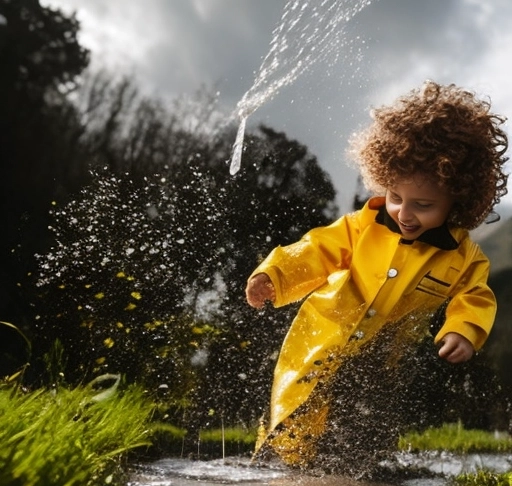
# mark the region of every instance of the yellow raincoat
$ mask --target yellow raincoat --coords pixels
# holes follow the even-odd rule
[[[327,412],[327,405],[321,400],[302,415],[302,426],[294,425],[294,413],[304,402],[316,399],[313,391],[319,383],[324,383],[340,365],[343,357],[355,352],[388,322],[394,322],[412,313],[433,312],[449,299],[444,325],[435,337],[435,342],[439,342],[447,332],[455,332],[465,336],[477,350],[483,345],[492,327],[496,310],[496,299],[487,284],[489,262],[476,243],[470,240],[467,230],[443,226],[426,232],[413,242],[402,239],[398,229],[385,210],[385,198],[371,198],[362,210],[344,216],[329,226],[313,229],[295,244],[275,248],[252,274],[265,273],[270,277],[276,292],[275,306],[280,307],[308,296],[302,305],[287,334],[275,369],[270,408],[270,420],[257,446],[257,450],[267,441],[288,463],[298,463],[306,453],[302,438],[321,435]],[[299,427],[292,435],[296,443],[279,443],[275,429],[281,423],[287,428]],[[299,430],[307,422],[307,430]]]

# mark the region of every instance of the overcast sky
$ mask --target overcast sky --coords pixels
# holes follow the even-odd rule
[[[352,7],[363,1],[368,4],[348,22],[337,24],[344,36],[329,55],[315,63],[249,117],[248,124],[265,123],[306,145],[330,175],[338,192],[338,203],[342,211],[349,211],[356,185],[356,172],[347,166],[345,155],[347,136],[369,121],[369,108],[385,103],[421,84],[427,78],[443,83],[456,83],[491,98],[494,111],[512,118],[512,53],[512,2],[508,0],[339,0],[338,5]],[[105,65],[115,73],[126,72],[136,77],[137,82],[154,94],[173,97],[194,92],[204,85],[218,89],[222,105],[230,112],[253,84],[263,60],[268,53],[274,34],[284,20],[288,21],[295,14],[288,8],[292,3],[307,4],[318,11],[317,19],[329,14],[320,5],[334,1],[232,0],[41,0],[42,5],[60,8],[67,13],[76,12],[81,25],[80,43],[91,49],[93,65]],[[322,46],[322,36],[326,29],[324,21],[312,45]],[[310,52],[313,56],[334,44],[332,38],[325,48]]]

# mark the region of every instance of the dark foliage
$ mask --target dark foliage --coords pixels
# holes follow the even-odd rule
[[[243,169],[233,178],[227,174],[232,131],[217,137],[209,144],[200,136],[183,163],[163,164],[159,174],[141,176],[141,166],[133,173],[114,174],[110,168],[96,171],[90,184],[73,201],[52,210],[54,220],[52,231],[57,242],[53,249],[39,257],[38,295],[33,302],[38,315],[37,325],[40,349],[48,349],[56,338],[60,339],[68,353],[65,372],[67,381],[75,382],[103,372],[121,372],[131,381],[143,382],[153,391],[162,385],[168,387],[167,399],[177,405],[174,413],[182,414],[185,401],[188,425],[221,420],[248,422],[255,419],[267,401],[275,354],[289,320],[290,309],[269,315],[255,312],[246,305],[244,291],[245,281],[262,256],[276,245],[294,241],[311,227],[329,223],[336,215],[333,185],[304,146],[262,126],[259,133],[248,134]],[[113,166],[121,167],[125,161],[121,157]]]
[[[493,274],[490,277],[489,283],[495,294],[498,302],[498,306],[496,318],[493,330],[487,343],[486,348],[500,374],[502,382],[509,392],[512,397],[512,377],[509,370],[512,362],[512,351],[510,347],[510,343],[512,339],[512,327],[510,324],[512,313],[512,301],[510,297],[512,294],[512,269],[509,268]]]
[[[80,133],[76,110],[63,96],[75,87],[76,76],[88,65],[88,52],[77,42],[78,23],[74,17],[66,17],[56,10],[42,7],[37,0],[0,0],[0,14],[6,19],[0,26],[0,154],[2,176],[0,180],[0,211],[3,229],[0,245],[0,291],[2,295],[0,310],[3,319],[15,322],[20,326],[26,327],[29,320],[24,302],[19,296],[17,285],[23,276],[34,269],[33,252],[49,244],[46,228],[48,223],[47,210],[53,198],[62,196],[73,190],[84,171],[75,142]]]

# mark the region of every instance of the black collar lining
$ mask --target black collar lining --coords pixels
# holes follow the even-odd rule
[[[446,221],[443,225],[426,231],[419,236],[416,240],[408,240],[401,238],[400,243],[410,245],[417,241],[425,243],[443,250],[453,250],[457,249],[459,245],[450,232]],[[375,221],[380,224],[384,225],[391,231],[398,234],[401,234],[399,227],[387,212],[385,205],[378,208],[378,212]]]

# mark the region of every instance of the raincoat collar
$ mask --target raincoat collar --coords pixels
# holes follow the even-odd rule
[[[419,236],[416,240],[407,240],[402,238],[400,242],[404,244],[411,244],[415,241],[419,241],[436,247],[443,250],[454,250],[458,248],[459,244],[452,235],[449,230],[448,226],[445,221],[443,225],[426,231]],[[400,230],[398,226],[388,213],[385,206],[385,202],[384,198],[375,198],[370,207],[378,211],[375,221],[380,224],[384,225],[391,231],[395,233],[401,234]]]

